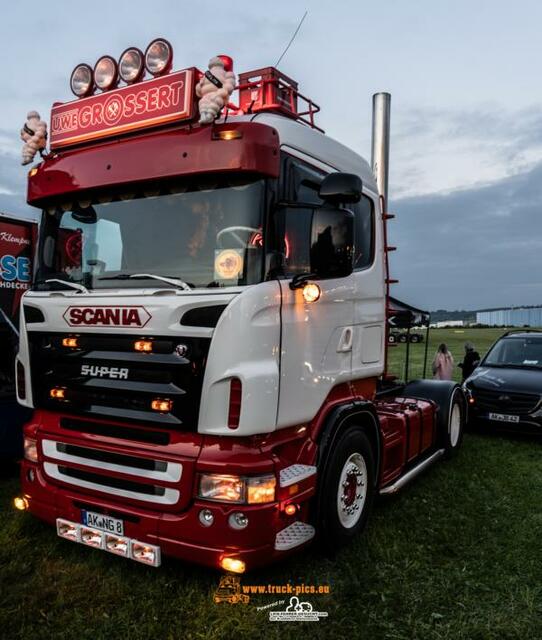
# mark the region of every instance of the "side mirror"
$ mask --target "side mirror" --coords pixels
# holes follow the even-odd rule
[[[326,202],[335,204],[346,203],[356,203],[360,201],[362,194],[362,182],[360,177],[354,174],[337,172],[326,175],[320,186],[319,193],[319,197]]]
[[[344,209],[328,208],[322,208],[313,210],[311,229],[310,254],[310,272],[320,279],[324,279],[345,277],[351,274],[353,270],[354,231],[354,214],[350,211]]]

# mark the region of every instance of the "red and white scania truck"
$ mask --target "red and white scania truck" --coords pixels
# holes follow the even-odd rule
[[[161,39],[144,54],[133,46],[116,61],[75,68],[71,83],[78,100],[52,106],[49,154],[29,171],[28,203],[43,210],[35,284],[25,295],[21,312],[21,341],[16,367],[19,402],[35,411],[26,427],[22,490],[16,505],[55,526],[61,537],[157,567],[163,554],[236,572],[273,562],[305,546],[316,536],[331,549],[343,545],[365,527],[375,495],[393,493],[442,456],[460,446],[466,408],[460,387],[450,382],[418,381],[403,385],[386,374],[389,275],[386,231],[390,95],[374,96],[372,169],[360,156],[323,133],[313,122],[318,107],[299,93],[297,83],[272,67],[239,75],[238,106],[231,105],[213,125],[198,125],[195,83],[202,75],[195,67],[171,73],[171,46]],[[155,76],[144,81],[142,64]]]

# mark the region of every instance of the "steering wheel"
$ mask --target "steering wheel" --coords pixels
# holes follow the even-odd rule
[[[231,234],[232,237],[239,246],[239,248],[245,249],[250,242],[245,241],[237,233],[251,233],[253,238],[261,235],[261,229],[245,226],[231,226],[225,228],[218,232],[216,239],[217,245],[223,249],[222,237],[226,234]]]

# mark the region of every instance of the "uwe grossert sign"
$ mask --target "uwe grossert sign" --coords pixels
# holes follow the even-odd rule
[[[32,272],[32,261],[37,231],[37,225],[31,221],[19,220],[0,214],[0,309],[13,323],[18,324],[18,309],[22,295],[31,286]]]
[[[192,68],[170,74],[157,78],[67,103],[54,105],[51,113],[50,144],[51,149],[115,135],[149,127],[193,118],[194,112],[194,83],[196,70]]]

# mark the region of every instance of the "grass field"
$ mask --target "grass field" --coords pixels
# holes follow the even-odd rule
[[[462,362],[464,355],[464,342],[469,341],[474,343],[477,351],[482,357],[497,338],[504,333],[506,329],[484,328],[466,328],[430,329],[427,360],[427,377],[432,377],[431,364],[437,349],[440,343],[445,342],[454,357],[456,364]],[[425,339],[424,343],[410,344],[409,365],[409,379],[422,377],[425,351]],[[398,344],[389,349],[389,355],[390,373],[397,375],[400,379],[404,379],[406,354],[406,344]],[[461,369],[455,366],[455,377],[456,381],[461,381]]]
[[[328,617],[316,622],[268,622],[268,611],[256,609],[285,598],[286,603],[270,610],[286,609],[288,596],[254,595],[248,604],[214,604],[213,596],[220,574],[167,559],[158,571],[56,538],[54,530],[23,513],[13,511],[10,503],[18,488],[17,478],[7,470],[0,482],[0,637],[8,639],[193,639],[298,638],[304,635],[318,638],[411,640],[494,640],[542,638],[542,558],[540,536],[542,525],[542,462],[541,441],[468,433],[457,458],[435,466],[394,498],[378,501],[366,532],[334,558],[325,558],[314,548],[282,564],[243,576],[242,585],[293,584],[330,585],[330,595],[306,596],[316,610],[328,612]],[[482,353],[500,332],[477,330],[460,335],[451,331],[434,332],[433,342],[446,341],[457,356],[465,339],[473,340]],[[393,350],[399,366],[402,347]],[[413,354],[424,349],[414,345]]]

